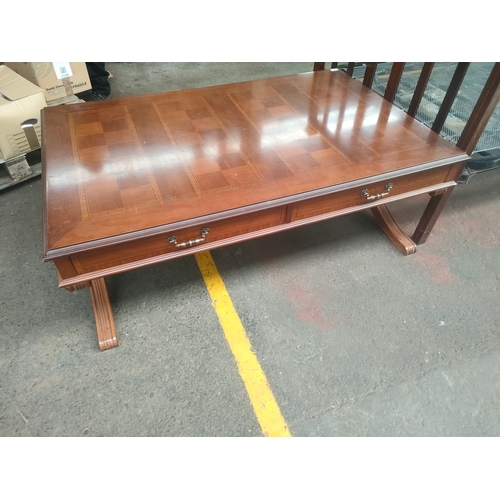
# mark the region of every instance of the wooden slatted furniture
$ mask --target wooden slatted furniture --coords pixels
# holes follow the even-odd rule
[[[495,63],[474,109],[469,118],[458,142],[457,146],[470,155],[477,143],[500,99],[500,63]],[[454,102],[469,67],[471,63],[465,62],[459,62],[456,68],[431,129],[437,133],[441,131]],[[415,118],[435,64],[427,61],[423,65],[407,114]],[[388,83],[383,97],[390,102],[394,101],[406,63],[402,62],[393,63]],[[378,64],[374,61],[365,64],[363,83],[368,89],[372,87]],[[347,64],[346,73],[352,78],[356,64],[352,62]],[[325,62],[318,62],[314,64],[314,71],[325,70]],[[336,70],[338,63],[331,63],[331,68]]]
[[[44,192],[44,260],[54,262],[59,274],[59,286],[71,290],[90,286],[100,348],[104,350],[118,345],[113,316],[105,284],[106,276],[289,229],[360,210],[372,209],[383,230],[405,254],[413,253],[426,238],[468,158],[467,152],[443,139],[367,87],[339,70],[321,70],[316,67],[314,72],[248,82],[43,109],[42,157]],[[424,193],[433,195],[412,239],[403,233],[392,218],[385,204]]]

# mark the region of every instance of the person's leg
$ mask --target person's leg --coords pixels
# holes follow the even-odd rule
[[[111,88],[108,79],[109,74],[105,69],[105,62],[87,62],[86,64],[88,72],[92,87],[92,100],[104,100],[108,98],[111,92]]]

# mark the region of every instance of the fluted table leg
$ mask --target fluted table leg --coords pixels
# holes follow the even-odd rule
[[[107,350],[119,345],[115,329],[114,317],[112,311],[104,278],[98,278],[90,282],[90,291],[94,312],[99,346],[101,350]]]

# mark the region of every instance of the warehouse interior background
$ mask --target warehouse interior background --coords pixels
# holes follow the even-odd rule
[[[304,438],[323,438],[321,445],[303,439],[291,456],[339,449],[344,456],[312,461],[317,469],[306,472],[325,476],[317,481],[324,487],[333,467],[362,467],[374,486],[384,487],[383,466],[376,463],[380,444],[374,446],[330,438],[386,437],[383,443],[396,455],[405,456],[411,449],[434,470],[443,467],[454,478],[470,474],[470,462],[461,460],[472,449],[486,455],[495,445],[500,432],[499,344],[500,328],[500,234],[498,220],[500,200],[500,168],[476,174],[455,189],[429,240],[414,256],[402,257],[379,230],[369,213],[360,213],[213,251],[213,256],[293,436]],[[109,278],[108,285],[120,334],[120,347],[102,354],[96,344],[92,306],[87,289],[71,293],[57,288],[57,273],[51,263],[42,263],[42,177],[36,176],[0,192],[0,322],[2,326],[0,354],[0,435],[10,450],[17,449],[17,462],[36,469],[47,449],[15,438],[24,437],[245,437],[262,435],[195,262],[189,257]],[[242,81],[310,71],[313,63],[211,63],[107,62],[111,75],[112,98]],[[255,469],[272,481],[273,457],[280,456],[291,477],[302,474],[299,466],[288,458],[285,446],[254,449],[235,440],[198,441],[172,439],[161,443],[159,452],[172,468],[214,471],[205,486],[215,489],[221,485],[210,462],[220,449],[237,456],[242,445],[259,465]],[[419,218],[419,201],[401,201],[393,211],[408,229]],[[131,453],[128,442],[119,440],[112,456],[123,476]],[[69,455],[75,439],[55,440],[49,445]],[[480,473],[485,482],[465,491],[481,491],[493,473],[488,460]],[[468,443],[453,441],[428,444],[427,438],[468,437]],[[135,444],[137,453],[158,453],[156,444]],[[412,444],[391,442],[394,437],[418,438]],[[398,473],[409,482],[414,476],[401,465]],[[53,463],[65,471],[68,465],[52,454]],[[249,471],[230,470],[243,482]],[[162,477],[161,463],[153,463],[151,471]],[[310,485],[299,490],[306,494],[317,491]],[[81,467],[88,474],[97,472],[86,464]],[[168,476],[180,489],[189,487]],[[450,471],[443,464],[445,458],[453,465]]]

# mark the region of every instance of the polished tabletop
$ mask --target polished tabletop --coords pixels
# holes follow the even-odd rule
[[[309,73],[227,85],[45,108],[42,120],[42,159],[44,186],[44,253],[46,258],[64,254],[66,250],[116,238],[163,231],[172,224],[270,202],[284,200],[295,195],[312,196],[316,190],[411,167],[422,167],[465,157],[462,151],[341,71],[324,70]]]

